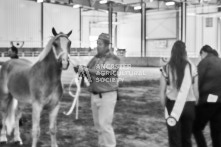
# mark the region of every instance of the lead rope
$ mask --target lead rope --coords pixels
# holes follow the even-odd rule
[[[67,116],[71,114],[73,111],[76,105],[76,113],[75,118],[78,119],[79,113],[78,115],[79,111],[78,112],[79,108],[79,97],[81,90],[81,86],[82,78],[83,77],[79,76],[79,74],[76,74],[76,76],[74,76],[69,85],[69,92],[68,92],[70,96],[74,98],[71,106],[68,112],[63,112],[63,114],[67,115]],[[73,94],[71,90],[71,87],[75,81],[77,89],[75,94]],[[69,54],[68,57],[69,55],[69,59],[72,65],[75,66],[73,59],[72,61]],[[85,79],[85,83],[88,87],[89,85],[89,81],[87,81],[86,77]]]

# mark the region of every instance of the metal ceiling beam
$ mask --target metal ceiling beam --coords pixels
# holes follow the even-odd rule
[[[101,9],[102,10],[107,10],[107,11],[109,10],[108,3],[104,4],[100,4],[98,0],[93,4],[95,5],[92,5],[91,0],[44,0],[45,3],[49,3],[62,5],[69,6],[73,6],[74,4],[78,4],[84,6],[82,7],[87,7],[97,10]],[[130,5],[119,3],[117,3],[113,1],[108,1],[111,2],[112,2],[113,8],[113,12],[124,12],[137,13],[141,12],[138,10],[134,10],[134,7]],[[30,1],[38,1],[36,0],[27,0]]]
[[[108,3],[104,4],[100,4],[99,1],[96,1],[92,7],[90,0],[70,0],[71,2],[71,4],[79,4],[86,7],[90,7],[96,9],[107,10],[107,11],[109,10]],[[126,12],[137,13],[140,11],[134,10],[134,7],[132,6],[119,3],[115,3],[115,2],[110,1],[108,2],[112,2],[113,13],[114,12]]]

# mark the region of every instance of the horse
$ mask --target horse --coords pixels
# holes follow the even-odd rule
[[[52,32],[54,36],[50,39],[48,43],[44,49],[40,54],[37,61],[34,63],[24,59],[13,59],[5,62],[2,66],[0,73],[0,98],[1,106],[0,106],[2,117],[2,127],[0,137],[0,143],[7,143],[7,135],[9,135],[14,131],[13,135],[14,135],[13,141],[22,145],[22,141],[20,137],[19,126],[19,120],[22,114],[22,106],[28,104],[32,104],[32,147],[36,147],[37,142],[40,135],[40,116],[42,111],[45,106],[49,112],[49,129],[51,140],[51,147],[57,147],[56,133],[57,131],[57,117],[60,105],[60,101],[63,94],[63,90],[61,80],[61,76],[62,70],[66,70],[69,66],[69,57],[71,42],[68,38],[71,35],[72,31],[66,34],[62,33],[58,34],[54,28],[52,28]]]

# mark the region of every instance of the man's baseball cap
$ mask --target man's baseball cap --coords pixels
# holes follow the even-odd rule
[[[110,36],[109,38],[109,34],[105,33],[101,33],[98,38],[98,39],[105,40],[109,42]]]

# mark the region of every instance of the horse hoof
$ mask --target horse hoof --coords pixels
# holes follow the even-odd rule
[[[19,141],[16,141],[12,144],[17,145],[21,145],[23,144]]]
[[[2,145],[6,145],[8,143],[5,141],[1,142],[0,143]]]

